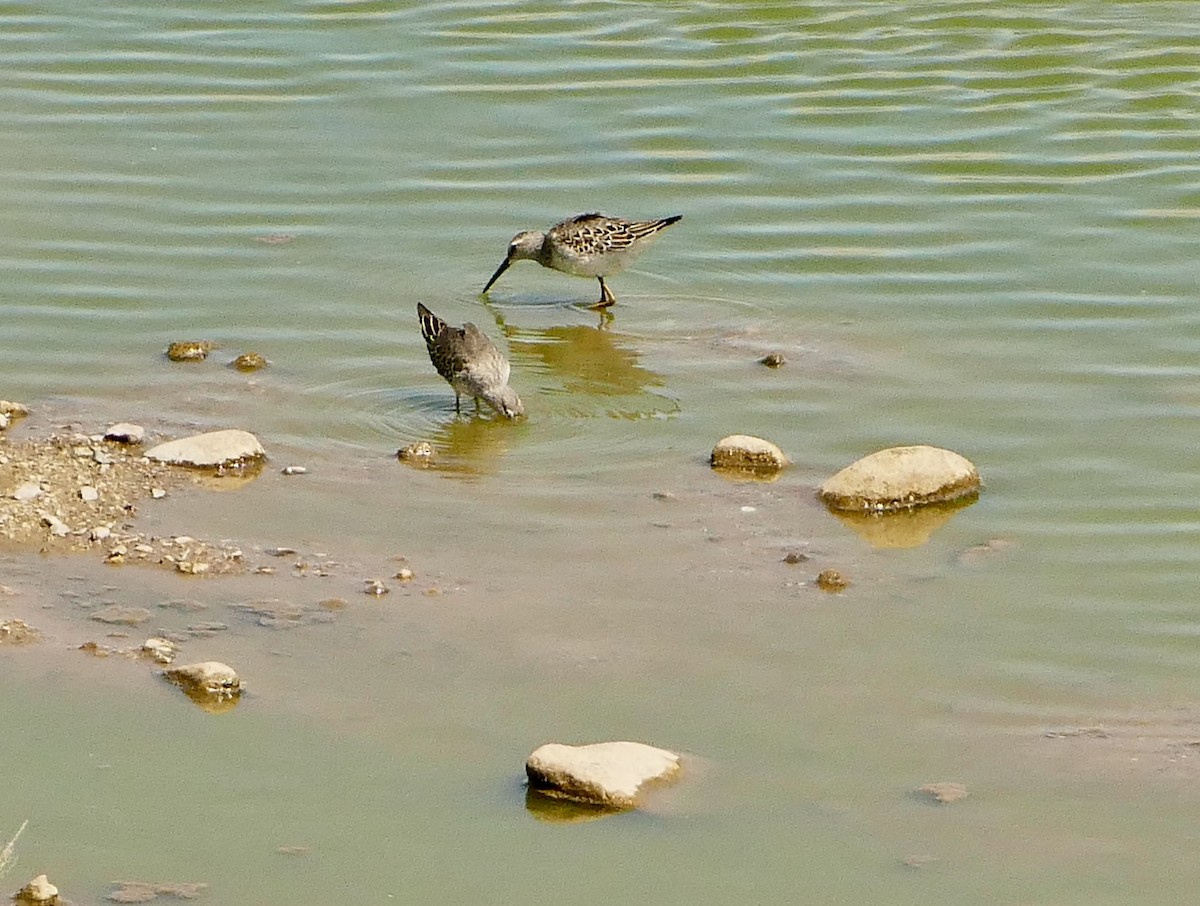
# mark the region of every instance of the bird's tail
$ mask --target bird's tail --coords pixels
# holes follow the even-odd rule
[[[681,220],[683,215],[673,215],[673,216],[651,221],[637,222],[630,225],[630,231],[635,237],[640,238],[652,235]]]
[[[447,328],[447,324],[428,309],[423,304],[417,303],[417,311],[422,335],[427,344],[432,342]]]

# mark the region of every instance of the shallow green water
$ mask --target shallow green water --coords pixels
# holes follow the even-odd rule
[[[46,647],[2,654],[0,836],[29,816],[13,887],[44,869],[71,900],[96,901],[116,878],[207,881],[209,903],[528,902],[1175,903],[1195,888],[1191,707],[1198,693],[1196,455],[1200,182],[1200,8],[1191,3],[265,3],[243,12],[215,4],[0,4],[0,396],[33,406],[32,429],[133,419],[164,433],[230,425],[254,430],[278,464],[305,463],[310,474],[144,506],[146,529],[297,548],[305,558],[336,561],[330,577],[196,582],[79,559],[0,558],[1,610],[48,626]],[[952,447],[979,465],[987,490],[916,550],[876,550],[812,503],[811,486],[871,449],[916,441]],[[543,740],[641,739],[692,754],[690,779],[646,814],[568,826],[542,824],[525,812],[521,762]],[[231,715],[205,716],[135,663],[87,660],[68,647],[96,634],[85,609],[108,600],[149,607],[186,596],[232,629],[188,644],[187,654],[235,663],[253,692]],[[477,295],[515,232],[590,209],[631,217],[685,215],[631,271],[614,278],[615,320],[597,331],[593,284],[522,264],[506,273],[484,307]],[[452,392],[431,370],[415,323],[415,302],[504,339],[530,419],[519,425],[454,420]],[[733,431],[770,436],[797,465],[773,485],[729,484],[703,466],[714,440]],[[334,622],[273,633],[237,616],[229,604],[266,597],[310,605],[333,594],[350,601]],[[363,578],[392,575],[402,553],[417,572],[416,591],[376,601],[358,593]],[[428,436],[447,452],[443,471],[418,474],[390,458],[398,446]],[[203,337],[223,344],[208,364],[173,367],[160,356],[169,341]],[[963,781],[973,796],[951,808],[929,808],[909,793],[932,780]],[[821,567],[842,568],[855,585],[833,598],[809,584]],[[251,347],[274,363],[250,378],[223,365]],[[1101,724],[1109,739],[1046,739],[1046,731]],[[961,552],[994,537],[1011,545],[974,563]],[[182,629],[188,617],[156,608],[155,628]],[[755,363],[773,350],[790,359],[779,371]],[[814,558],[794,568],[779,562],[793,548]]]

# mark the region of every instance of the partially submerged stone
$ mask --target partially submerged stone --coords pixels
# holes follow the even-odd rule
[[[39,632],[20,619],[0,620],[0,644],[6,643],[13,644],[25,644],[39,641],[41,637]]]
[[[118,888],[107,895],[106,899],[113,902],[129,904],[150,902],[160,897],[191,900],[197,898],[208,886],[203,883],[161,883],[134,881],[114,882]]]
[[[924,445],[887,448],[862,458],[825,481],[818,489],[818,496],[831,509],[846,511],[888,512],[931,504],[951,502],[977,494],[981,483],[978,471],[970,461],[953,451]]]
[[[12,420],[28,416],[30,410],[22,404],[16,402],[5,400],[0,400],[0,414],[5,416]]]
[[[265,451],[256,437],[248,431],[229,429],[195,435],[156,445],[146,452],[145,456],[152,461],[197,467],[217,467],[265,458]]]
[[[238,697],[242,691],[240,678],[232,668],[221,662],[210,661],[169,668],[163,671],[163,675],[170,681],[184,689],[190,697],[220,701],[232,700]]]
[[[57,887],[48,881],[47,875],[41,874],[33,879],[16,893],[13,897],[14,902],[18,904],[42,904],[42,906],[53,906],[59,902]]]
[[[924,784],[916,790],[917,794],[940,804],[952,804],[968,797],[969,793],[964,785],[956,782],[936,782]]]
[[[846,578],[838,571],[834,569],[827,569],[820,572],[816,579],[817,586],[823,590],[829,592],[840,592],[849,586],[850,581]]]
[[[642,790],[647,784],[670,781],[679,773],[681,760],[678,754],[640,743],[625,741],[616,741],[577,746],[552,743],[541,746],[530,755],[526,762],[526,772],[531,788],[546,796],[593,804],[615,809],[636,808]]]
[[[160,637],[150,637],[142,644],[141,651],[143,655],[150,658],[163,665],[170,664],[178,653],[178,647],[173,641]]]
[[[418,441],[397,450],[397,459],[415,465],[425,467],[432,465],[436,458],[436,452],[434,447],[429,441]]]
[[[152,615],[148,609],[140,607],[135,607],[113,604],[90,613],[90,620],[112,625],[136,626],[150,619]]]
[[[790,463],[780,448],[772,442],[754,436],[744,435],[730,435],[720,440],[713,449],[710,459],[711,466],[716,469],[736,470],[762,474],[771,474],[777,472]]]
[[[145,429],[141,426],[130,423],[122,422],[113,425],[107,429],[104,435],[104,440],[112,442],[132,445],[142,443],[145,436]]]
[[[242,353],[231,362],[231,366],[242,372],[252,372],[267,367],[268,361],[265,357],[256,352]]]
[[[180,362],[187,361],[203,361],[216,346],[212,341],[178,341],[170,343],[165,355],[172,361]]]

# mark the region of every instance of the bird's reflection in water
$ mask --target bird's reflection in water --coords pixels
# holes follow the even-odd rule
[[[509,338],[513,356],[523,363],[540,362],[544,373],[553,375],[562,381],[561,390],[574,396],[634,396],[643,393],[647,388],[664,386],[663,378],[639,364],[640,357],[637,351],[623,343],[611,332],[587,326],[556,326],[541,330],[516,332]]]
[[[521,426],[489,413],[483,416],[476,414],[473,407],[464,406],[461,415],[453,414],[428,438],[437,454],[432,468],[445,472],[470,477],[496,472],[500,460],[514,443]]]

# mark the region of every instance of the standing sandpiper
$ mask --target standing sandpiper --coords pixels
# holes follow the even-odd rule
[[[477,410],[481,399],[499,413],[511,419],[524,415],[523,404],[514,390],[507,385],[511,367],[507,360],[487,336],[472,323],[467,322],[460,328],[452,327],[419,303],[417,309],[421,330],[432,363],[437,371],[454,389],[456,396],[456,411],[460,411],[460,399],[462,395],[474,398]]]
[[[681,214],[653,221],[633,222],[608,217],[598,213],[577,215],[559,223],[546,232],[528,231],[519,233],[511,240],[505,259],[483,288],[484,294],[515,260],[533,260],[545,267],[573,275],[598,278],[601,290],[600,300],[592,307],[602,309],[614,304],[615,297],[605,283],[605,277],[619,272],[643,251],[664,228],[680,220]]]

